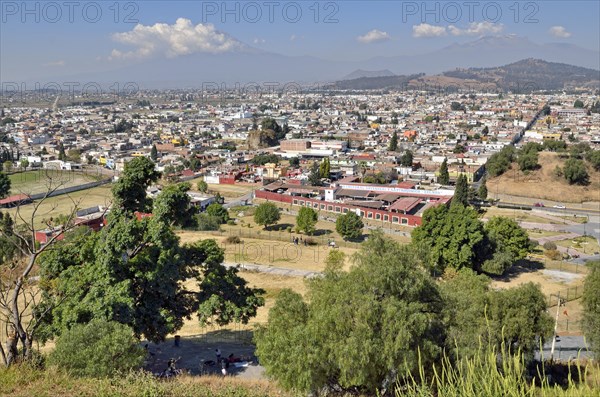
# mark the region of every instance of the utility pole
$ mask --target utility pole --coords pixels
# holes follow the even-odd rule
[[[551,348],[550,356],[550,360],[553,361],[554,354],[557,335],[558,320],[560,311],[561,301],[560,294],[556,296],[558,298],[556,315],[555,320],[555,324],[553,338]]]

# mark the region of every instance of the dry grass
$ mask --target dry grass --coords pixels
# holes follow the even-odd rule
[[[75,207],[81,209],[101,205],[105,206],[110,204],[112,197],[110,184],[101,186],[72,193],[48,198],[39,206],[35,221],[35,227],[43,227],[43,219],[57,216],[63,214],[70,214]],[[18,209],[21,216],[26,219],[30,219],[34,208],[34,204],[28,204],[22,206]],[[17,208],[11,208],[6,210],[14,217],[17,212]],[[20,223],[19,218],[16,223]]]
[[[258,184],[248,184],[243,183],[234,185],[226,184],[209,184],[208,186],[209,192],[214,194],[218,193],[222,196],[226,198],[236,198],[244,195],[262,186]],[[189,181],[192,185],[192,190],[197,191],[197,183],[204,178],[196,178]]]
[[[559,222],[555,222],[547,218],[541,216],[533,215],[531,211],[527,211],[515,209],[511,209],[492,207],[490,207],[485,210],[484,218],[488,219],[494,216],[501,216],[517,220],[517,221],[526,222],[548,224],[560,224]]]
[[[600,246],[595,238],[588,236],[581,236],[573,239],[562,240],[554,242],[559,246],[575,249],[579,252],[586,254],[592,254],[596,252],[600,252]]]
[[[557,153],[539,152],[539,159],[540,169],[526,174],[518,170],[518,165],[513,163],[512,168],[502,175],[488,180],[488,186],[491,198],[496,193],[554,201],[564,203],[599,202],[598,190],[600,192],[600,173],[588,166],[588,172],[590,176],[590,185],[586,186],[569,185],[564,178],[555,176],[554,171],[556,166],[563,167],[566,159],[561,159]]]

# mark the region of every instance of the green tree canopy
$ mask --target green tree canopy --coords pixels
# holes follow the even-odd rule
[[[585,185],[589,184],[589,175],[585,167],[585,163],[581,160],[570,158],[565,163],[563,170],[563,174],[566,180],[571,184]]]
[[[445,157],[440,167],[438,174],[438,182],[442,185],[448,185],[450,181],[450,177],[449,175],[447,163],[447,159]]]
[[[485,201],[488,197],[487,180],[485,176],[484,176],[481,182],[480,186],[478,190],[478,195],[480,199]]]
[[[458,269],[465,267],[479,271],[483,262],[491,256],[490,249],[490,243],[486,235],[483,225],[474,209],[458,205],[448,207],[444,205],[440,205],[427,209],[423,215],[422,224],[412,231],[412,243],[428,252],[430,256],[428,266],[438,274],[442,274],[447,267]]]
[[[11,187],[11,181],[9,177],[4,172],[0,171],[0,199],[3,198],[7,197],[10,193]]]
[[[389,151],[396,151],[398,147],[398,138],[397,131],[394,131],[390,140],[388,148]]]
[[[131,328],[126,325],[115,322],[95,319],[86,324],[77,324],[58,338],[55,348],[49,356],[49,363],[65,369],[71,374],[76,376],[95,377],[101,378],[108,377],[140,368],[143,363],[146,353],[134,336]]]
[[[166,186],[156,198],[153,203],[153,208],[152,212],[154,216],[160,217],[172,225],[177,225],[183,227],[191,227],[195,226],[195,216],[196,210],[191,204],[191,198],[187,193],[192,186],[186,182],[173,185]]]
[[[279,220],[281,216],[280,214],[280,210],[274,203],[268,202],[264,202],[259,205],[256,209],[254,216],[254,221],[259,225],[264,225],[265,229],[269,227],[268,226],[276,224]]]
[[[301,207],[298,214],[296,218],[296,224],[298,229],[303,232],[310,235],[315,232],[315,226],[318,220],[318,216],[317,212],[313,209],[308,207]]]
[[[435,284],[422,270],[414,251],[383,236],[383,232],[375,231],[354,258],[355,265],[348,273],[331,266],[322,278],[315,278],[309,282],[306,302],[297,293],[286,291],[281,293],[269,315],[268,323],[256,332],[257,354],[270,375],[279,381],[282,386],[306,392],[315,392],[324,388],[358,392],[366,394],[374,393],[376,389],[391,385],[407,376],[406,370],[416,372],[420,364],[431,363],[439,355],[444,334],[441,322],[442,302]]]
[[[197,188],[200,192],[205,193],[208,191],[208,184],[203,180],[199,180],[197,184]]]
[[[527,232],[513,219],[506,217],[494,216],[485,225],[485,229],[492,243],[496,245],[496,250],[505,251],[511,254],[515,260],[524,259],[530,251],[531,243]]]
[[[414,158],[413,154],[410,150],[406,150],[403,154],[400,159],[400,164],[403,166],[408,167],[412,167]]]
[[[152,161],[156,161],[158,158],[158,153],[157,148],[155,144],[153,144],[151,150],[150,157]]]
[[[229,219],[229,214],[227,210],[221,204],[217,203],[212,203],[207,207],[206,212],[207,214],[211,216],[218,217],[220,221],[221,224],[227,223]]]
[[[353,212],[347,212],[349,213],[338,216],[336,223],[336,231],[346,240],[351,240],[360,238],[362,236],[362,232],[364,225],[360,216]]]
[[[123,171],[118,180],[113,186],[112,191],[115,202],[115,206],[129,212],[136,212],[134,211],[146,212],[150,210],[151,206],[151,202],[147,197],[146,189],[152,183],[157,181],[160,175],[155,169],[155,165],[148,157],[137,157],[126,163]]]
[[[469,205],[468,201],[469,195],[469,188],[466,176],[464,174],[460,174],[457,180],[455,188],[454,195],[452,199],[451,205],[458,205],[467,206]]]
[[[583,296],[583,330],[586,337],[589,342],[590,346],[596,357],[600,358],[600,260],[588,263],[589,272],[585,280]]]

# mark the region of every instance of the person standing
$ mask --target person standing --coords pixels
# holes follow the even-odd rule
[[[217,348],[215,350],[216,358],[217,363],[220,363],[221,359],[221,352],[219,348]]]

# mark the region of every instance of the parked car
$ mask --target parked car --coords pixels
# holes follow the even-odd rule
[[[554,205],[553,207],[559,209],[563,209],[567,208],[565,206],[561,204],[556,204],[558,205]]]
[[[534,205],[534,207],[544,207],[544,203],[540,202],[536,202]]]

